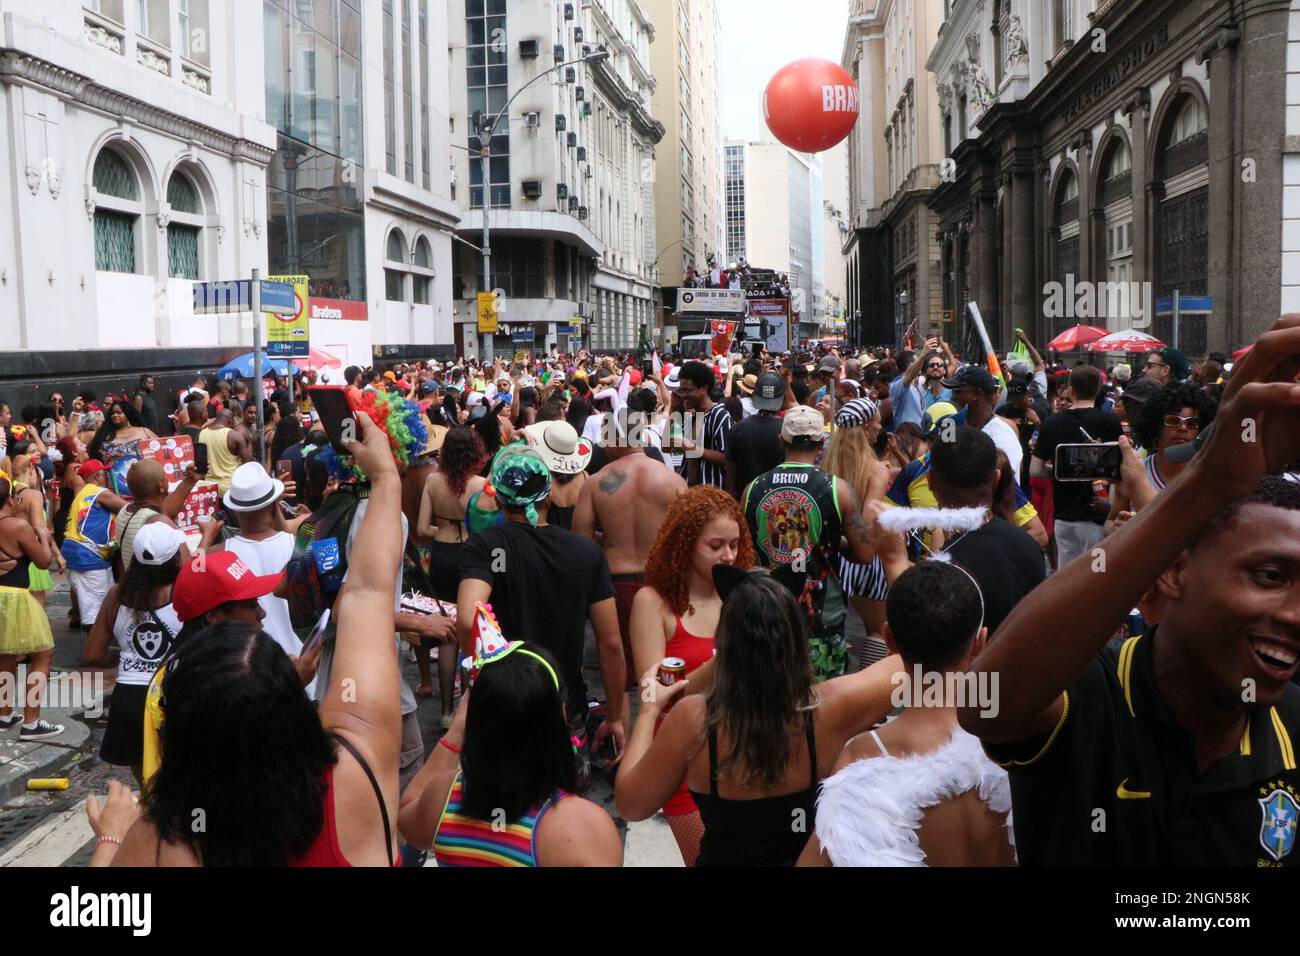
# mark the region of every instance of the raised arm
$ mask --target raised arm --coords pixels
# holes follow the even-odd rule
[[[1040,372],[1045,371],[1046,367],[1044,362],[1040,354],[1022,329],[1016,329],[1016,336],[1019,341],[1024,344],[1030,355],[1033,362],[1035,372]]]
[[[1261,475],[1280,472],[1300,455],[1300,386],[1294,382],[1300,358],[1300,315],[1290,315],[1262,337],[1234,375],[1214,433],[1197,457],[1154,501],[1102,542],[1106,574],[1094,574],[1092,561],[1073,561],[1028,594],[1000,626],[997,637],[973,663],[975,673],[997,674],[1003,688],[1002,707],[996,717],[982,717],[977,706],[958,709],[960,723],[970,733],[995,743],[1021,742],[1046,735],[1059,721],[1063,706],[1062,692],[1112,635],[1116,627],[1183,550],[1198,539],[1226,504],[1249,493]]]
[[[361,440],[346,446],[372,484],[369,501],[349,557],[348,575],[336,603],[338,626],[330,683],[319,712],[323,727],[344,737],[360,752],[378,780],[390,818],[395,817],[398,805],[398,766],[401,731],[399,669],[394,640],[394,600],[401,549],[394,544],[402,539],[399,477],[386,436],[365,414],[355,416]],[[335,787],[344,806],[348,792],[370,791],[370,784],[359,766],[345,772],[342,753]],[[355,836],[374,835],[370,817],[339,814],[340,834],[346,852],[348,830]],[[364,837],[356,845],[368,859],[376,859],[381,842]],[[373,792],[369,792],[369,813],[373,814]]]

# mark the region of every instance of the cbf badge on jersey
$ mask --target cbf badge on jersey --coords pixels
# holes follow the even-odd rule
[[[821,515],[813,496],[799,488],[777,488],[763,497],[757,510],[758,544],[774,565],[790,565],[801,556],[806,560],[814,543],[821,539]]]
[[[1262,814],[1259,843],[1274,861],[1280,861],[1290,853],[1294,845],[1298,821],[1300,817],[1300,805],[1289,788],[1276,787],[1266,796],[1258,799]]]

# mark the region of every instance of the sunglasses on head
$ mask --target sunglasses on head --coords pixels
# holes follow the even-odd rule
[[[1194,430],[1199,430],[1200,426],[1200,420],[1197,416],[1182,417],[1175,415],[1166,415],[1163,420],[1163,424],[1168,427],[1177,427],[1181,425]]]

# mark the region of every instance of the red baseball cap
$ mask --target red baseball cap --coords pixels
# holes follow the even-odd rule
[[[181,623],[196,619],[226,603],[257,598],[272,593],[284,578],[284,573],[258,576],[233,552],[221,551],[202,554],[183,564],[173,587],[172,598],[173,609]]]
[[[89,459],[78,466],[78,473],[82,475],[91,475],[106,470],[105,464],[97,459]]]

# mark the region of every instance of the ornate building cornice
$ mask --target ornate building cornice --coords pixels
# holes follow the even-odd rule
[[[235,159],[242,160],[264,167],[270,163],[275,151],[254,141],[234,136],[101,85],[82,75],[15,50],[2,50],[0,54],[0,83],[29,85],[85,106],[160,132],[182,141],[194,143]]]

